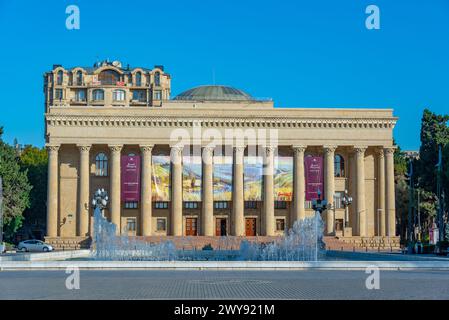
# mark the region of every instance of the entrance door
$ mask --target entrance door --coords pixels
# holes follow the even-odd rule
[[[246,218],[245,224],[245,228],[246,236],[256,236],[256,218]]]
[[[186,218],[186,236],[196,236],[197,234],[197,218]]]
[[[226,218],[217,218],[216,221],[216,236],[225,236],[227,235],[226,226]]]

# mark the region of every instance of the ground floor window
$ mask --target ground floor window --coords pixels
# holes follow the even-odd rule
[[[135,232],[136,230],[136,219],[134,218],[128,218],[127,221],[127,231],[130,232]]]
[[[163,202],[157,201],[159,202],[154,202],[154,208],[157,209],[168,209],[168,202]]]
[[[166,219],[164,218],[157,218],[157,231],[166,231]]]
[[[276,219],[276,231],[284,231],[285,229],[285,219]]]

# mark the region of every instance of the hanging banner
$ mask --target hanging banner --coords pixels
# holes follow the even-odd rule
[[[306,201],[311,201],[314,199],[318,199],[318,189],[321,193],[321,199],[324,199],[324,193],[323,182],[324,178],[323,165],[323,156],[313,156],[309,155],[305,157],[305,169],[306,191]]]
[[[152,201],[170,201],[170,156],[162,155],[153,155],[152,158]]]
[[[213,191],[214,201],[232,201],[232,174],[233,176],[232,157],[230,156],[214,156],[213,173]]]
[[[274,201],[292,201],[293,183],[293,157],[276,157],[274,165]]]
[[[132,155],[121,155],[121,201],[126,202],[131,202],[140,201],[140,156]]]
[[[201,156],[183,156],[183,201],[201,201],[201,193],[202,171],[202,167]]]
[[[244,157],[244,201],[262,201],[262,196],[263,174],[263,158],[255,156]]]

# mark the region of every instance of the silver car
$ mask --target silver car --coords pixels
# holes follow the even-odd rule
[[[42,241],[38,240],[25,240],[27,241],[23,241],[18,244],[18,250],[28,252],[34,251],[37,252],[46,252],[53,251],[53,247],[51,245],[47,244]]]

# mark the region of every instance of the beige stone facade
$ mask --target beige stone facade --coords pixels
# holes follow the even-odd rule
[[[304,157],[309,154],[322,155],[324,162],[324,194],[329,195],[347,191],[355,199],[349,209],[348,222],[340,198],[329,197],[333,207],[323,213],[326,234],[369,237],[378,236],[395,236],[395,211],[392,131],[397,120],[390,109],[327,109],[275,108],[272,101],[253,99],[231,89],[223,89],[224,96],[214,93],[215,88],[210,85],[210,99],[192,95],[170,100],[170,77],[160,65],[152,69],[122,67],[120,63],[103,62],[92,67],[67,69],[57,65],[45,75],[46,108],[45,112],[46,144],[49,154],[47,236],[51,238],[87,237],[93,234],[93,211],[90,201],[95,190],[102,187],[108,192],[110,200],[104,215],[118,226],[119,231],[139,236],[172,235],[177,236],[186,235],[186,224],[195,221],[195,235],[215,236],[220,222],[228,235],[246,236],[248,218],[255,219],[255,235],[280,235],[297,220],[313,214],[310,201],[305,201]],[[230,129],[237,133],[228,147],[233,158],[233,182],[232,199],[221,207],[214,203],[213,190],[213,167],[210,161],[220,145],[211,146],[211,139],[190,140],[190,145],[198,146],[202,153],[202,201],[194,208],[186,206],[183,200],[182,173],[182,151],[191,146],[173,141],[174,130],[182,130],[193,137],[199,126],[204,134],[209,129],[225,138]],[[261,146],[266,168],[270,169],[276,156],[280,154],[293,157],[293,200],[279,205],[273,197],[273,175],[265,175],[263,181],[263,200],[248,207],[243,196],[244,180],[242,159],[249,153],[251,142],[244,135],[262,130],[276,131],[276,144],[255,142]],[[121,177],[120,156],[130,154],[141,155],[141,199],[135,207],[126,206],[120,196]],[[151,158],[155,153],[171,155],[171,198],[167,206],[157,206],[151,198]],[[97,157],[101,153],[107,157],[107,173],[99,172]],[[335,159],[337,155],[343,159],[343,172],[335,173]]]

